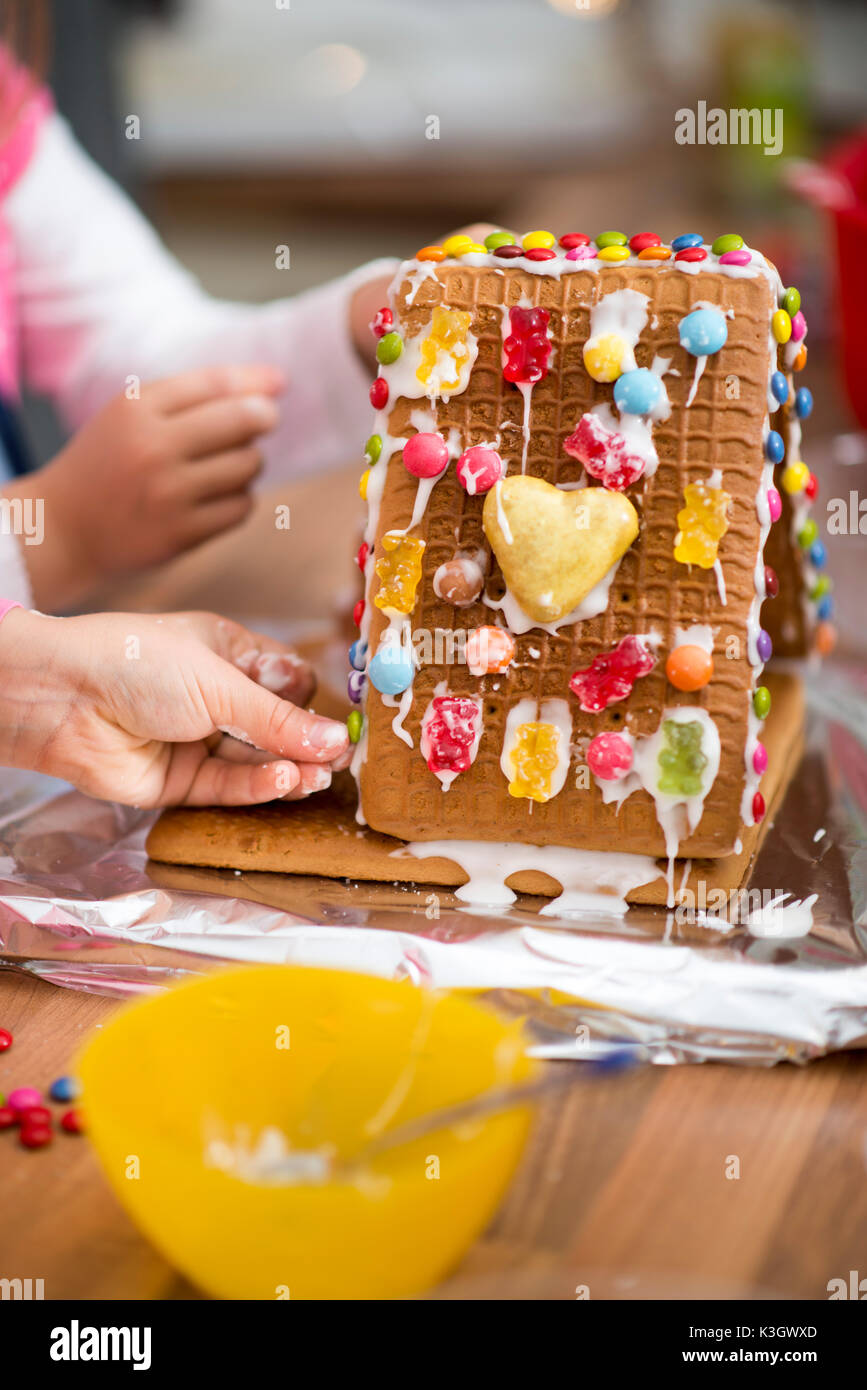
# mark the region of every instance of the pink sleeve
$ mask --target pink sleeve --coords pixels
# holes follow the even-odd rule
[[[22,175],[33,155],[40,126],[53,105],[49,91],[37,82],[27,69],[18,65],[6,46],[0,44],[0,198],[4,198]]]

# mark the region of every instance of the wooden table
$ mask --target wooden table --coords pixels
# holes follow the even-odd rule
[[[787,1065],[765,1070],[712,1065],[648,1069],[581,1087],[552,1101],[540,1112],[524,1162],[495,1222],[439,1296],[465,1298],[576,1298],[576,1287],[588,1287],[591,1298],[826,1298],[829,1279],[867,1271],[867,1057],[853,1052],[797,1069]],[[197,1294],[137,1233],[101,1176],[86,1140],[59,1133],[50,1149],[26,1152],[9,1132],[0,1134],[0,1182],[4,1215],[0,1227],[0,1277],[43,1278],[47,1299],[193,1298]],[[14,1033],[14,1047],[0,1057],[0,1085],[6,1093],[19,1083],[45,1087],[66,1069],[87,1031],[104,1023],[117,1006],[111,1001],[6,973],[0,976],[0,1024]],[[737,1160],[741,1177],[726,1177]]]

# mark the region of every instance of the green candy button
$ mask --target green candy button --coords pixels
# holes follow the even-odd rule
[[[613,246],[622,246],[627,244],[627,237],[622,233],[618,231],[607,231],[602,233],[595,238],[595,242],[598,249],[602,249]]]
[[[818,527],[816,521],[812,519],[807,520],[797,534],[798,544],[805,549],[809,548],[816,540],[818,536]]]
[[[372,465],[376,463],[381,455],[382,447],[382,440],[381,436],[377,434],[373,434],[368,439],[365,446],[365,459]]]
[[[801,298],[799,289],[792,287],[786,289],[782,302],[782,306],[788,314],[792,317],[799,311],[801,304]]]
[[[502,231],[496,231],[485,237],[484,244],[487,249],[492,252],[498,248],[507,245],[512,245],[516,244],[514,236],[508,232]]]
[[[376,355],[379,362],[384,365],[388,365],[396,361],[403,352],[403,342],[398,332],[389,332],[382,337],[377,344]]]
[[[734,250],[738,250],[742,248],[744,244],[743,238],[737,234],[723,234],[715,239],[711,248],[713,254],[717,255],[721,255]]]
[[[771,696],[767,687],[759,686],[755,691],[753,697],[753,706],[755,714],[760,718],[766,718],[771,708]]]
[[[831,591],[832,585],[828,575],[822,575],[817,579],[816,583],[810,591],[810,600],[816,602]]]
[[[352,710],[347,718],[347,728],[351,744],[357,744],[361,735],[363,723],[363,715],[357,710]]]

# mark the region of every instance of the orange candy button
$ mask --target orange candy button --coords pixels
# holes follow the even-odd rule
[[[671,650],[666,662],[666,678],[676,689],[686,692],[696,691],[707,685],[713,675],[713,658],[702,646],[686,644]]]
[[[415,259],[422,261],[426,260],[431,261],[439,262],[445,259],[446,253],[442,246],[436,245],[430,245],[421,248],[416,254]]]
[[[802,370],[806,364],[807,358],[807,350],[806,345],[802,345],[792,364],[793,370],[798,371]]]
[[[815,635],[815,648],[819,655],[826,656],[833,652],[837,639],[837,630],[831,622],[821,622],[817,627]]]
[[[496,626],[483,626],[469,633],[466,640],[465,657],[468,668],[473,676],[481,676],[488,673],[504,671],[514,658],[516,649],[515,642],[509,633]]]
[[[643,260],[667,260],[672,256],[671,247],[660,245],[658,246],[649,246],[641,250],[638,254],[638,259]]]

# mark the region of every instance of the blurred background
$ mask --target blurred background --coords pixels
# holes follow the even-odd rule
[[[219,296],[258,300],[296,292],[379,254],[406,255],[465,221],[486,220],[514,229],[658,231],[666,241],[683,231],[737,231],[776,261],[784,282],[800,287],[810,327],[808,381],[817,402],[806,447],[819,451],[825,496],[863,481],[866,464],[853,410],[839,379],[833,219],[788,189],[783,173],[791,160],[818,159],[867,124],[867,6],[860,0],[467,0],[132,0],[54,0],[53,84],[59,105],[88,149],[141,203],[175,253]],[[785,143],[779,157],[753,146],[676,143],[677,111],[700,104],[782,110]],[[58,431],[41,402],[28,403],[29,424],[43,458],[52,452]],[[182,601],[196,597],[195,567],[188,556],[172,568]],[[277,244],[290,245],[291,270],[274,268]],[[209,603],[244,604],[229,585]],[[149,587],[143,601],[161,600],[163,589]],[[840,541],[853,555],[859,536]]]

